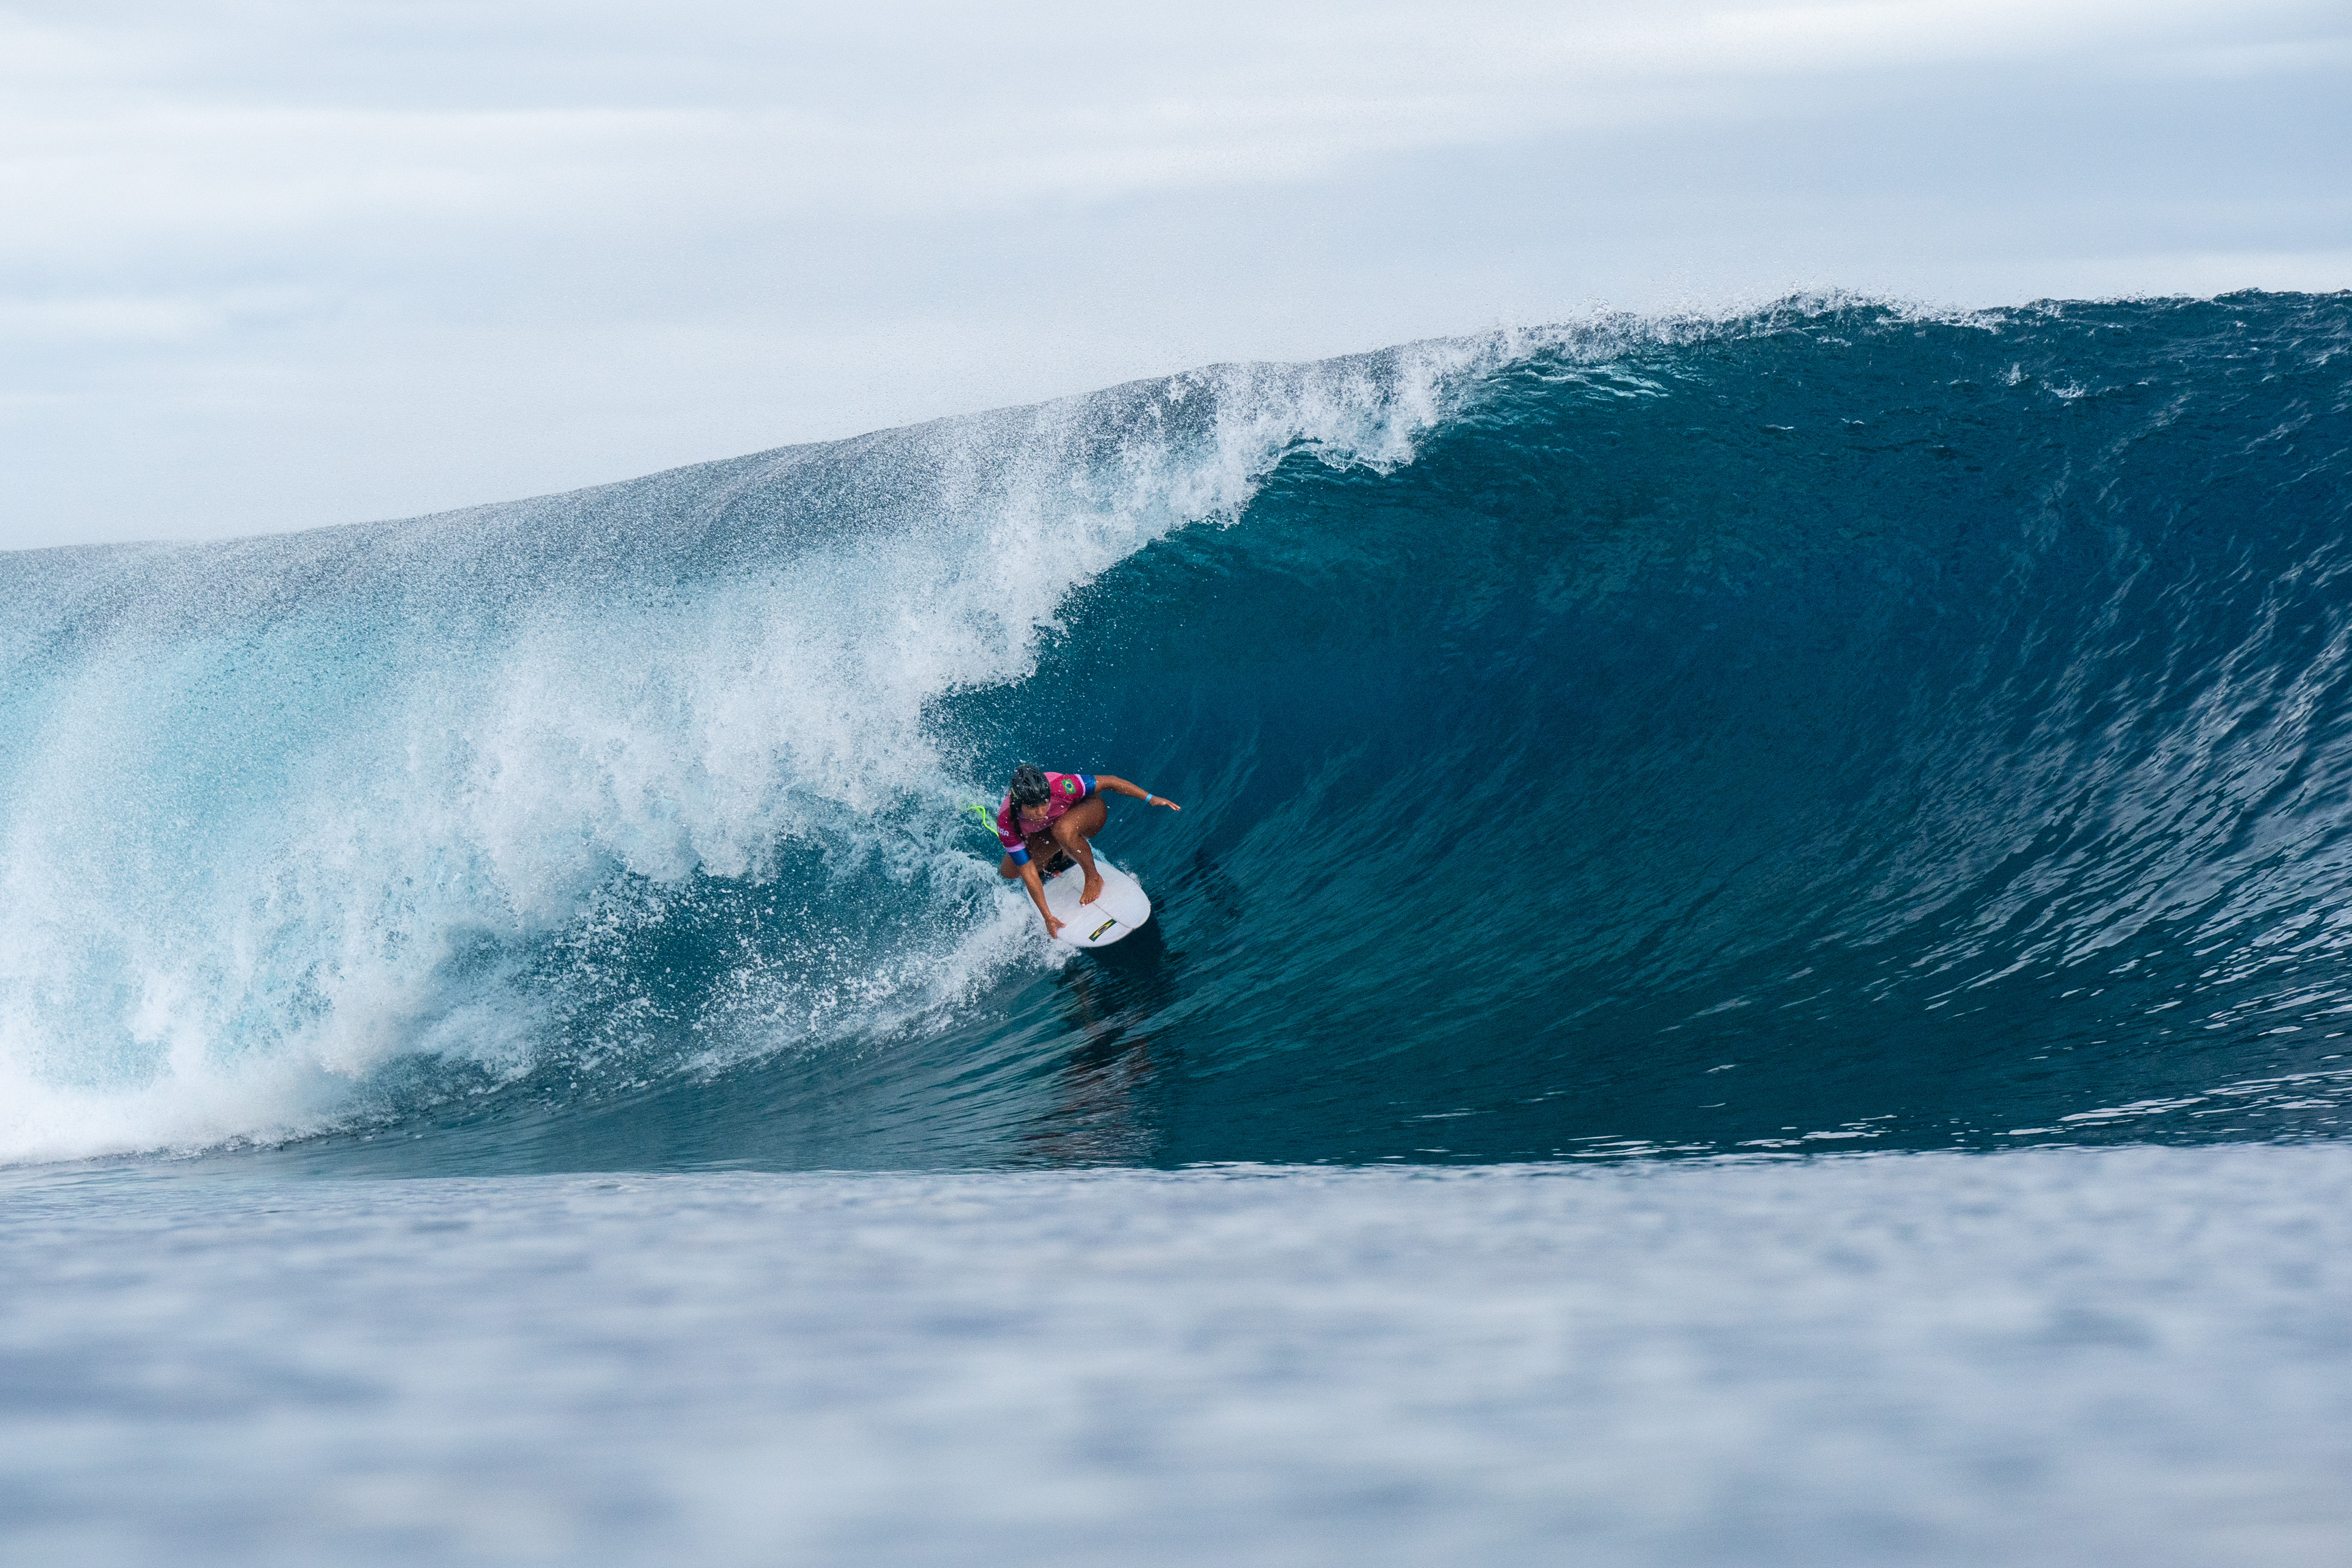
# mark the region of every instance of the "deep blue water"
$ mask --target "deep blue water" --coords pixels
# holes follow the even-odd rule
[[[2352,307],[2345,298],[2251,295],[1927,317],[1868,303],[1797,303],[1735,320],[1612,323],[1288,368],[1238,368],[440,517],[216,546],[41,551],[0,558],[0,822],[9,896],[0,946],[0,1153],[19,1159],[257,1143],[352,1172],[1542,1159],[1610,1155],[2336,1136],[2347,1098],[2352,685]],[[1154,926],[1102,956],[1055,960],[968,814],[1019,760],[1123,774],[1185,802],[1181,818],[1122,803],[1099,843],[1155,894]]]

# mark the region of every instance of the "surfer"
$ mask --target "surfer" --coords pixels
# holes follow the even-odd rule
[[[1046,772],[1025,762],[1017,768],[993,824],[1006,852],[998,869],[1004,879],[1023,881],[1044,919],[1049,939],[1062,925],[1047,907],[1042,879],[1075,863],[1084,872],[1080,904],[1090,904],[1102,893],[1103,882],[1095,866],[1089,841],[1107,822],[1108,806],[1103,791],[1119,793],[1180,811],[1176,802],[1152,794],[1128,780],[1114,776]],[[1034,856],[1046,861],[1044,874]]]

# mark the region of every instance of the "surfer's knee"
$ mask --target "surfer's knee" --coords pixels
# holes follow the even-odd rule
[[[1008,854],[1002,858],[998,868],[1000,876],[1007,880],[1017,880],[1020,875],[1020,868]]]
[[[1052,831],[1055,841],[1064,848],[1075,852],[1078,842],[1099,831],[1107,820],[1107,809],[1101,796],[1091,796],[1073,808],[1055,822]]]

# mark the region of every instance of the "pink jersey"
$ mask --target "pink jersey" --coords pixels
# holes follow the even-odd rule
[[[1034,818],[1027,832],[1039,832],[1075,804],[1096,790],[1096,777],[1083,774],[1046,772],[1045,776],[1050,795],[1041,821]],[[1015,864],[1026,864],[1029,859],[1023,824],[1008,790],[995,819],[1000,841]]]

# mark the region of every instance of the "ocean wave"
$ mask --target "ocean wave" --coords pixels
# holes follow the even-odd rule
[[[1938,316],[1851,298],[1801,299],[1735,318],[1589,322],[1293,367],[1239,367],[421,520],[222,545],[7,556],[0,632],[0,1159],[315,1139],[299,1157],[425,1166],[1514,1158],[2333,1134],[2344,1099],[2346,737],[2348,308],[2340,297],[2242,296]],[[1020,759],[1125,773],[1186,801],[1181,818],[1117,811],[1101,842],[1160,902],[1154,926],[1099,958],[1057,958],[964,810]]]

